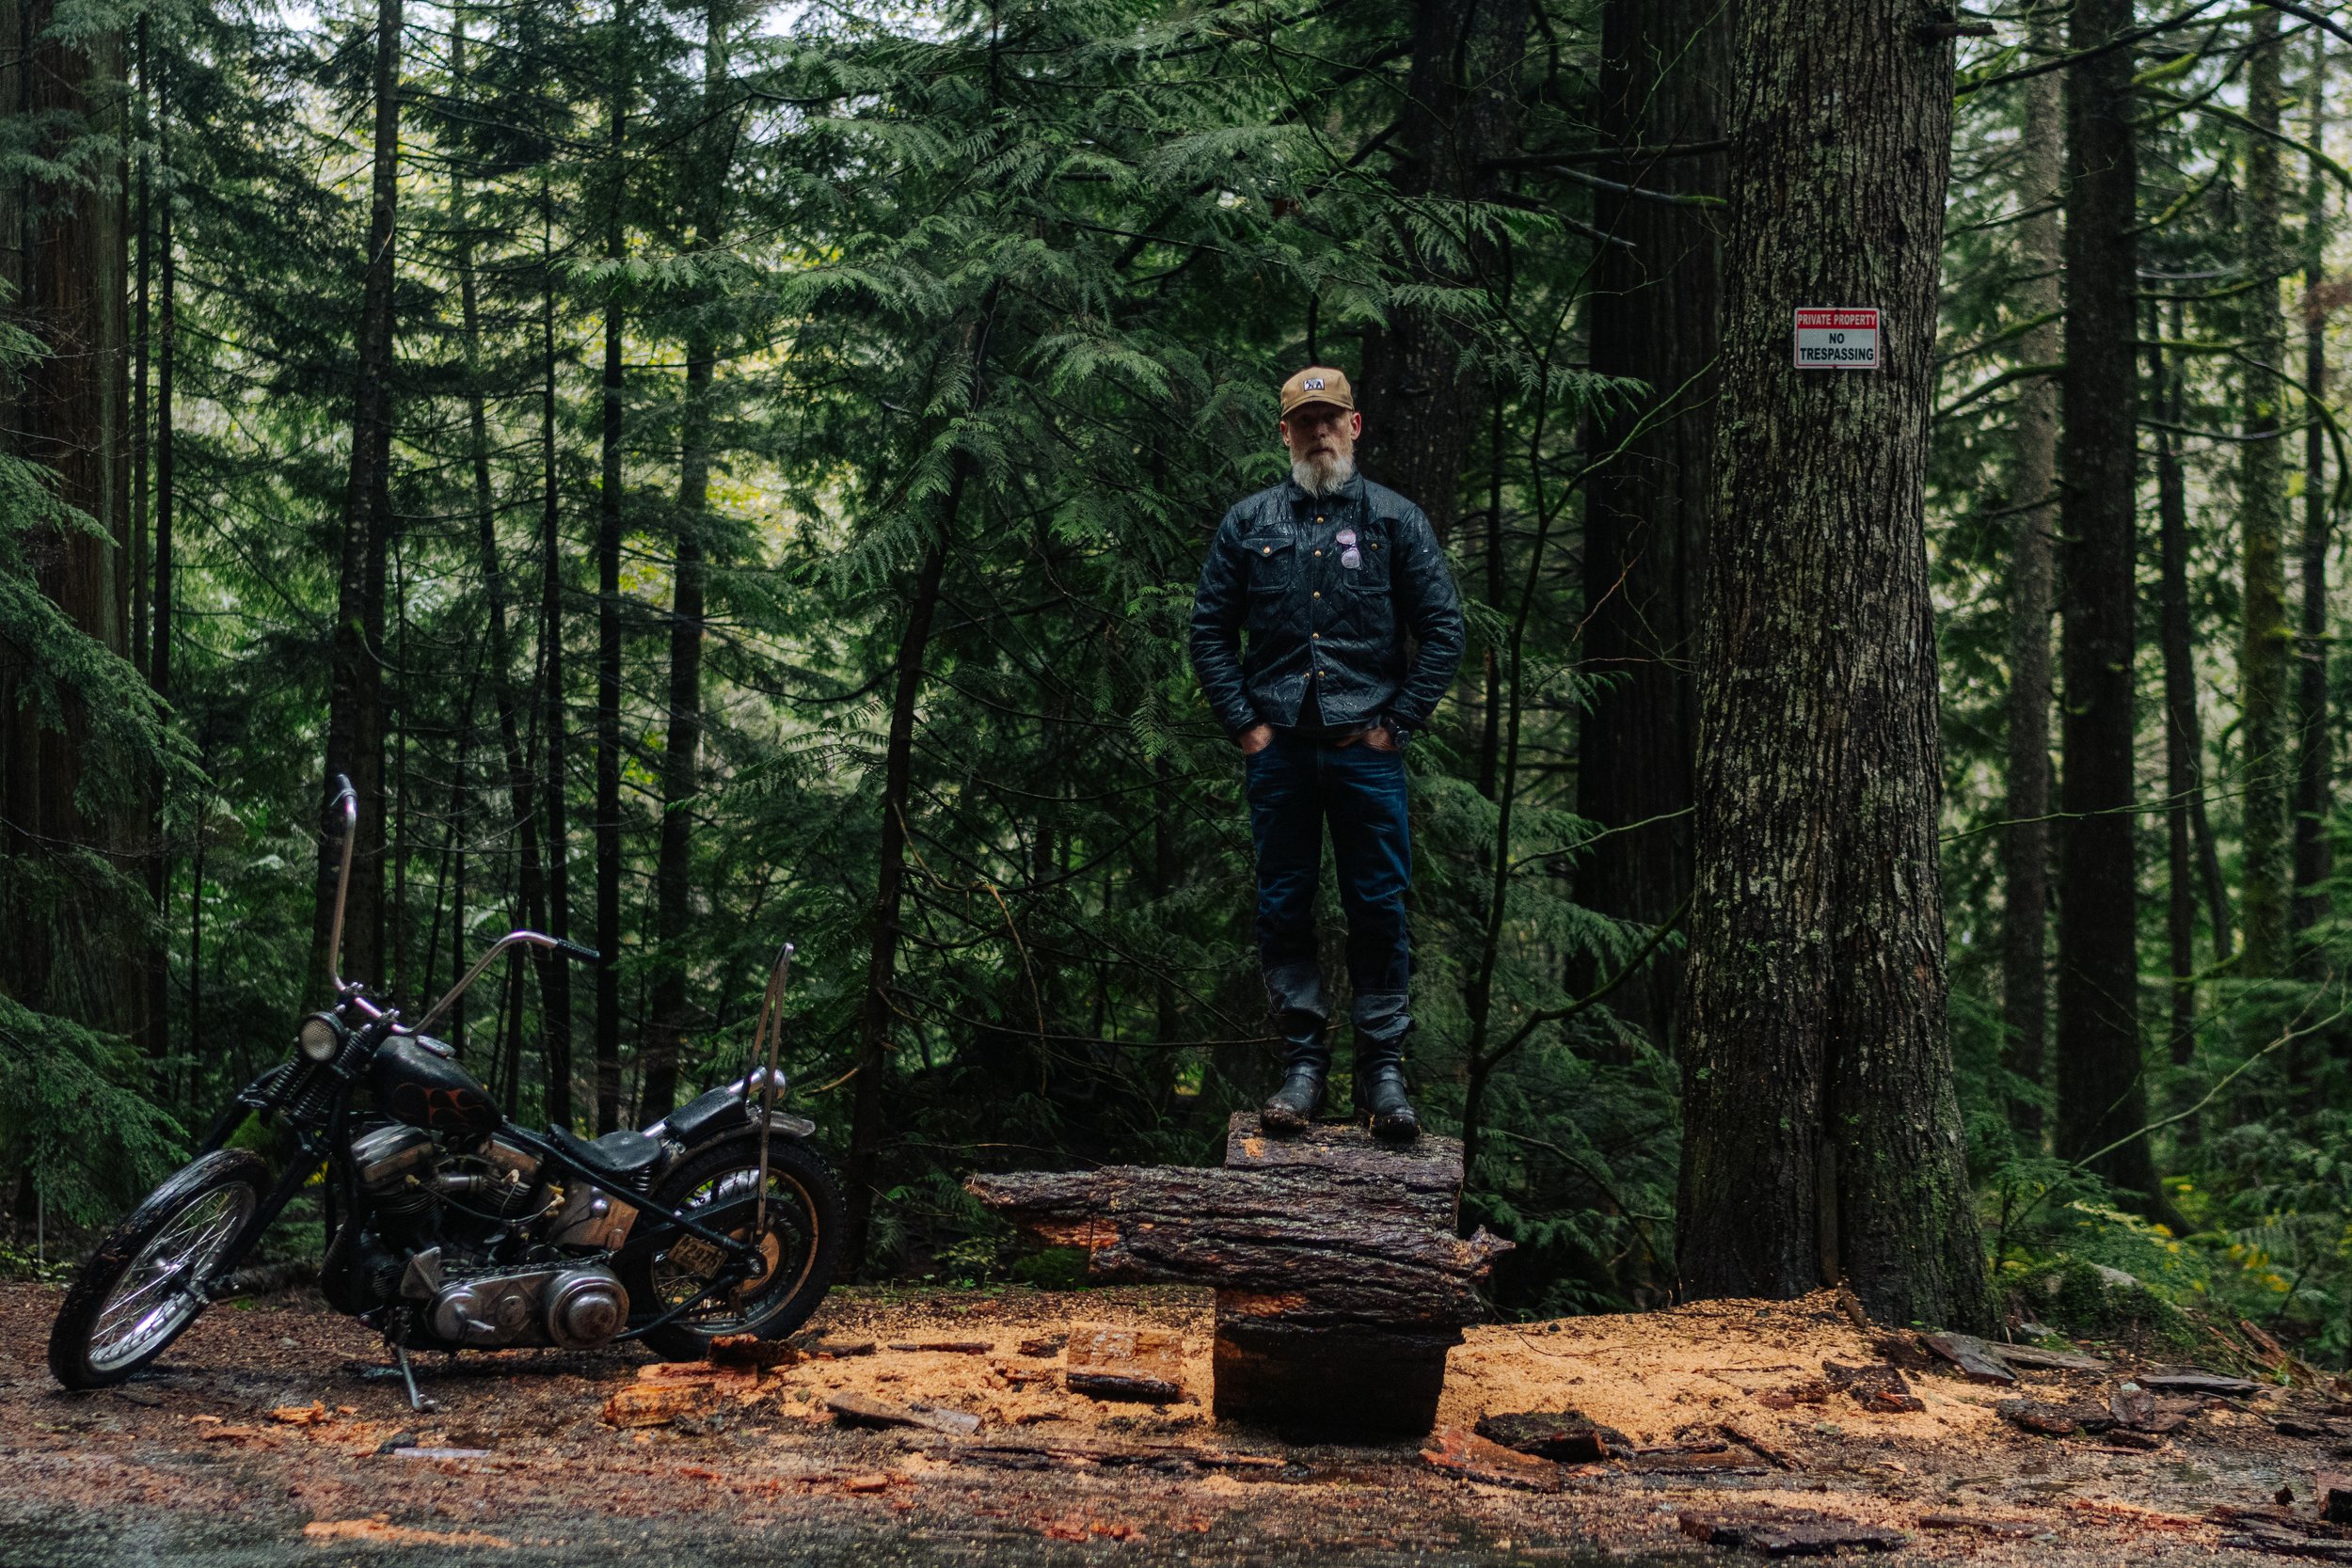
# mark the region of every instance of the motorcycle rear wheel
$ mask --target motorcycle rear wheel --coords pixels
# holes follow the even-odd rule
[[[211,1303],[199,1289],[229,1261],[259,1207],[269,1178],[265,1162],[247,1150],[219,1150],[202,1156],[174,1174],[100,1243],[83,1264],[54,1323],[47,1356],[53,1375],[67,1388],[89,1389],[120,1384],[159,1356]]]
[[[766,1232],[761,1242],[768,1267],[763,1275],[722,1293],[644,1337],[647,1344],[672,1360],[700,1359],[715,1338],[747,1334],[772,1340],[792,1333],[814,1312],[829,1290],[839,1258],[847,1212],[837,1182],[820,1156],[799,1141],[777,1135],[770,1144]],[[723,1234],[748,1241],[755,1225],[758,1186],[757,1145],[751,1138],[735,1138],[689,1158],[651,1195],[660,1202],[686,1212]],[[624,1255],[622,1272],[635,1319],[657,1316],[703,1291],[723,1259],[718,1247],[694,1237],[681,1234]]]

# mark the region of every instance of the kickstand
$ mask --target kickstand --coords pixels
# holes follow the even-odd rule
[[[403,1379],[412,1412],[422,1413],[437,1410],[437,1402],[422,1396],[418,1388],[407,1350],[404,1344],[394,1344],[393,1349],[399,1371]]]

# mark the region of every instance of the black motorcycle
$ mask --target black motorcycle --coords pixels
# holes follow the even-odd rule
[[[235,1272],[294,1196],[322,1172],[325,1250],[319,1282],[330,1306],[382,1331],[415,1407],[421,1409],[408,1352],[538,1346],[586,1349],[639,1338],[672,1359],[697,1358],[720,1336],[782,1337],[803,1323],[827,1292],[839,1252],[845,1209],[835,1179],[809,1142],[815,1124],[774,1109],[785,1083],[775,1065],[792,946],[784,945],[769,979],[745,1074],[644,1128],[585,1140],[561,1126],[534,1133],[509,1121],[493,1097],[429,1031],[509,948],[534,944],[585,964],[601,961],[594,950],[527,929],[503,936],[415,1023],[357,984],[335,978],[335,1005],[300,1022],[292,1056],[241,1090],[196,1155],[104,1238],[83,1264],[53,1326],[48,1357],[54,1376],[71,1389],[119,1385],[153,1360],[215,1301],[236,1292]],[[327,969],[336,974],[358,806],[348,780],[339,779],[328,827],[342,839]],[[230,1139],[256,1114],[276,1140],[278,1165]]]

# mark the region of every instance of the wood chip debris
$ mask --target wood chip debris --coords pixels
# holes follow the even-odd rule
[[[1631,1459],[1635,1447],[1622,1432],[1593,1422],[1573,1409],[1565,1411],[1492,1414],[1480,1417],[1474,1427],[1475,1434],[1508,1449],[1554,1462],[1566,1464]]]
[[[1903,1531],[1826,1513],[1794,1510],[1772,1510],[1735,1513],[1685,1512],[1678,1520],[1682,1533],[1709,1544],[1735,1547],[1772,1557],[1825,1555],[1845,1549],[1887,1551],[1899,1548],[1909,1539]]]
[[[1824,1374],[1832,1386],[1850,1394],[1865,1411],[1880,1414],[1921,1412],[1926,1404],[1913,1393],[1900,1370],[1890,1362],[1852,1366],[1826,1359],[1822,1364]]]
[[[707,1357],[711,1364],[765,1370],[795,1364],[801,1357],[801,1352],[787,1341],[766,1339],[752,1334],[739,1334],[716,1338],[709,1342]]]
[[[1561,1466],[1551,1461],[1523,1453],[1460,1428],[1448,1427],[1432,1433],[1432,1447],[1422,1450],[1422,1459],[1432,1467],[1471,1481],[1545,1493],[1557,1492],[1562,1486]]]
[[[668,1426],[682,1417],[697,1415],[710,1408],[717,1402],[717,1389],[709,1382],[675,1380],[639,1382],[616,1390],[607,1402],[601,1416],[605,1423],[622,1430]]]
[[[887,1348],[895,1353],[925,1354],[988,1354],[994,1350],[993,1342],[985,1340],[929,1339],[890,1343]]]
[[[919,1428],[963,1435],[977,1433],[982,1421],[976,1414],[925,1403],[898,1404],[850,1392],[831,1395],[825,1402],[838,1423],[846,1426],[876,1429]]]
[[[1095,1323],[1073,1323],[1065,1354],[1064,1385],[1071,1394],[1103,1400],[1167,1403],[1184,1399],[1184,1337],[1172,1330]]]
[[[1921,1516],[1919,1523],[1922,1528],[1936,1529],[1967,1530],[2006,1539],[2029,1539],[2048,1532],[2049,1527],[2029,1521],[2014,1520],[1952,1513],[1931,1513]]]

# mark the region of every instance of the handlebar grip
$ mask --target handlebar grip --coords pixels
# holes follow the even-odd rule
[[[604,958],[598,951],[566,940],[558,939],[553,945],[554,950],[574,960],[590,964],[601,964]]]

